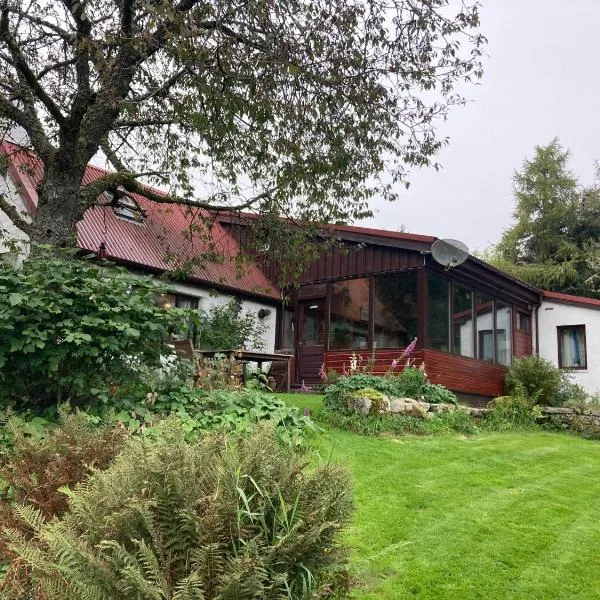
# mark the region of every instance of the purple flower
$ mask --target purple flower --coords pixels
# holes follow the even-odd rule
[[[408,357],[414,352],[416,345],[417,341],[417,337],[416,336],[404,350],[402,353],[400,358],[401,360]]]
[[[398,366],[398,360],[394,358],[391,364],[391,368],[394,369]]]
[[[311,416],[311,410],[309,408],[305,408],[303,412],[304,416],[309,417]]]
[[[302,392],[308,392],[309,390],[309,389],[305,384],[304,380],[303,379],[302,384],[300,390]]]

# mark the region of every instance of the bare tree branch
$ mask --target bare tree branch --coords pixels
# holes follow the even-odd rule
[[[58,107],[43,88],[36,77],[35,73],[31,70],[25,58],[21,52],[18,45],[10,34],[8,17],[9,13],[8,9],[4,8],[0,17],[0,39],[4,40],[11,54],[15,67],[30,90],[43,104],[59,125],[64,124],[65,118]]]

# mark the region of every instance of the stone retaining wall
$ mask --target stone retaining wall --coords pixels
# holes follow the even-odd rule
[[[370,414],[394,413],[423,418],[433,417],[435,413],[463,410],[469,413],[476,420],[483,419],[488,415],[491,409],[447,404],[432,404],[408,398],[388,398],[382,395],[382,399],[378,401],[362,397],[355,397],[348,404],[348,408],[359,414],[365,415]],[[600,409],[586,410],[576,410],[564,407],[540,407],[541,416],[537,419],[539,424],[551,426],[555,428],[572,431],[585,437],[600,438]]]

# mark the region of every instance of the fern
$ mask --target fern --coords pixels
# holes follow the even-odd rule
[[[59,519],[46,523],[34,509],[21,509],[35,536],[31,541],[12,532],[5,537],[13,552],[30,566],[33,583],[42,590],[39,600],[115,598],[126,600],[157,600],[275,598],[297,599],[307,597],[329,565],[341,557],[333,538],[348,517],[351,506],[347,473],[332,465],[308,471],[304,456],[281,448],[271,428],[260,429],[254,436],[239,439],[221,434],[207,436],[195,445],[188,445],[177,427],[166,426],[156,441],[132,439],[107,470],[94,473],[86,485],[75,488],[69,495],[69,510]]]

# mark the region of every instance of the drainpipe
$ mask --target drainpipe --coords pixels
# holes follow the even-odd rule
[[[542,303],[542,297],[541,293],[539,299],[539,303],[535,308],[535,324],[536,330],[535,351],[535,355],[539,357],[539,319],[538,317],[539,309]]]

